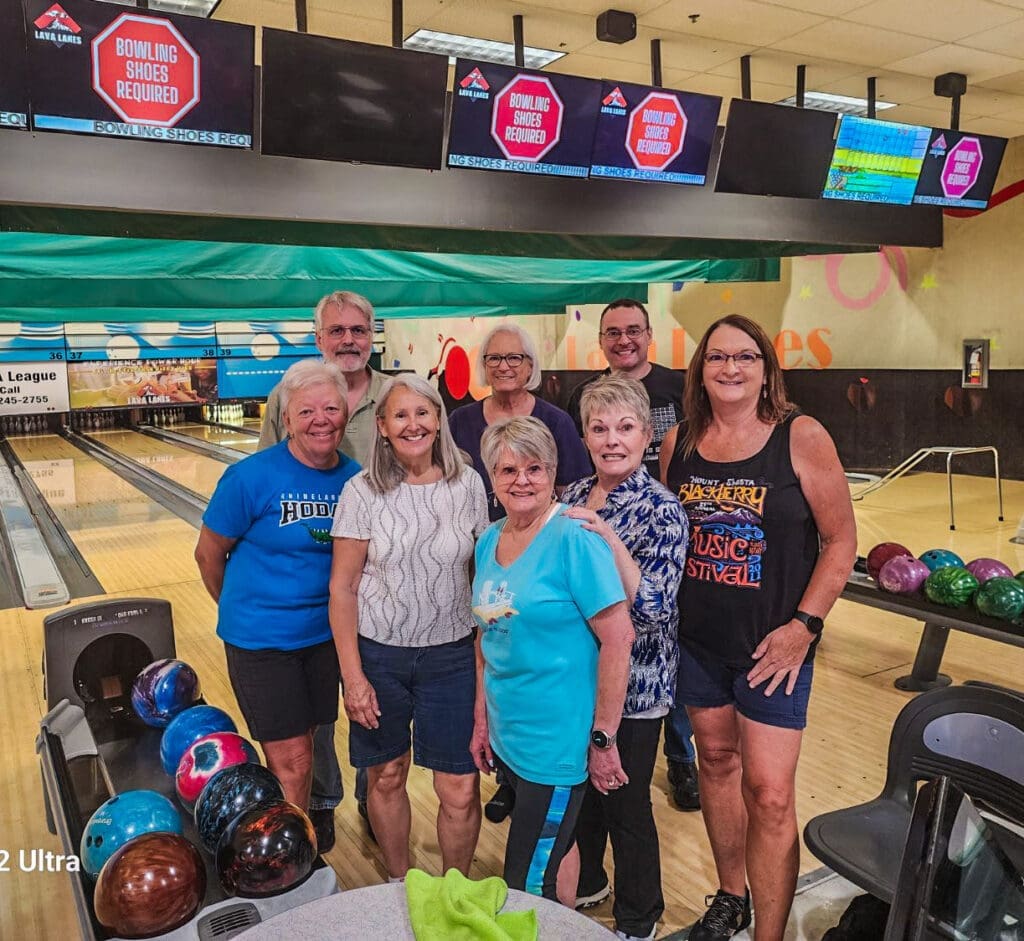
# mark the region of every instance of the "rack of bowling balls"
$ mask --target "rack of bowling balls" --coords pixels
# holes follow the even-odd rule
[[[867,571],[882,590],[895,594],[926,599],[934,604],[953,609],[973,608],[977,614],[1013,624],[1019,627],[1024,626],[1024,572],[1014,573],[1010,567],[997,559],[982,557],[966,562],[954,552],[946,549],[929,549],[917,557],[905,546],[894,542],[884,542],[873,547],[866,558]]]
[[[81,868],[94,880],[93,905],[97,921],[116,936],[147,938],[160,936],[187,924],[203,906],[207,888],[207,865],[198,847],[186,837],[182,812],[193,815],[200,845],[211,857],[222,888],[230,896],[258,898],[281,894],[301,884],[312,872],[317,856],[315,831],[304,811],[286,800],[277,777],[260,763],[259,754],[222,709],[202,703],[199,677],[185,661],[166,658],[147,665],[132,683],[131,702],[136,716],[148,726],[163,729],[159,754],[164,771],[173,777],[180,807],[156,790],[125,791],[110,798],[93,813],[83,831],[80,849]]]

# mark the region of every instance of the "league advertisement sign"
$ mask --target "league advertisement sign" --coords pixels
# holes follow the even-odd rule
[[[705,184],[712,143],[721,106],[721,98],[717,97],[638,85],[604,81],[590,168],[590,176],[697,185]]]
[[[955,130],[935,128],[931,132],[928,148],[914,196],[914,203],[973,209],[985,209],[993,190],[1007,142],[1005,139]]]
[[[7,362],[0,365],[0,416],[31,415],[68,411],[69,399],[67,364],[63,362],[34,363],[30,362]]]
[[[145,407],[156,405],[188,405],[201,404],[217,399],[217,362],[213,359],[169,359],[161,361],[130,360],[106,362],[75,362],[68,365],[67,374],[71,410]]]
[[[455,85],[447,164],[453,167],[497,170],[583,178],[588,175],[601,86],[596,80],[459,59],[456,64]]]
[[[253,114],[254,28],[189,16],[131,11],[110,4],[79,0],[23,0],[27,31],[28,73],[32,79],[32,128],[138,139],[242,148],[252,148]]]
[[[0,129],[28,129],[29,102],[26,61],[26,36],[21,7],[19,3],[1,2],[0,7]]]

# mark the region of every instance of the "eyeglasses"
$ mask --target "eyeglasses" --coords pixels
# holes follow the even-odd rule
[[[637,339],[647,332],[648,328],[642,328],[638,326],[631,326],[623,330],[616,328],[610,328],[599,333],[599,335],[607,339],[614,341],[621,339],[623,335],[632,340]]]
[[[548,468],[541,464],[532,464],[524,468],[518,468],[511,466],[498,467],[494,475],[497,482],[504,484],[511,484],[518,480],[521,474],[525,475],[528,481],[535,483],[549,477]]]
[[[512,368],[518,368],[529,357],[521,353],[512,353],[508,354],[488,354],[483,357],[483,361],[486,366],[494,368],[500,366],[503,362]]]
[[[350,333],[353,339],[363,339],[370,335],[370,330],[366,326],[359,325],[351,327],[337,326],[333,326],[322,332],[332,339],[340,339],[344,337],[346,333]]]
[[[749,351],[743,351],[733,354],[728,354],[718,351],[714,351],[704,354],[704,360],[705,364],[717,367],[722,367],[731,359],[737,367],[744,368],[750,368],[759,360],[764,358],[762,354]]]

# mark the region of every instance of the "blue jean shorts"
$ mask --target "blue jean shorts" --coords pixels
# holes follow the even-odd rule
[[[690,707],[711,708],[733,705],[740,714],[753,721],[776,727],[801,730],[805,728],[813,673],[813,661],[804,663],[800,669],[793,692],[787,696],[783,681],[770,697],[763,694],[770,682],[770,678],[751,689],[747,677],[748,669],[734,668],[709,657],[697,657],[681,644],[677,684],[676,701]]]
[[[476,675],[474,639],[471,635],[455,642],[427,647],[403,647],[387,645],[359,636],[358,643],[364,673],[375,691],[380,712],[378,729],[367,729],[355,722],[350,723],[349,740],[350,761],[357,769],[387,763],[412,749],[415,764],[434,771],[455,774],[476,773],[477,769],[470,753],[470,742],[473,730]]]

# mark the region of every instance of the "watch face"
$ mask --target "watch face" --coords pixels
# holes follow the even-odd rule
[[[806,625],[811,632],[817,635],[822,633],[824,625],[822,618],[812,616],[807,620]]]
[[[592,733],[592,741],[595,746],[599,748],[607,748],[609,744],[608,734],[601,730],[594,730]]]

